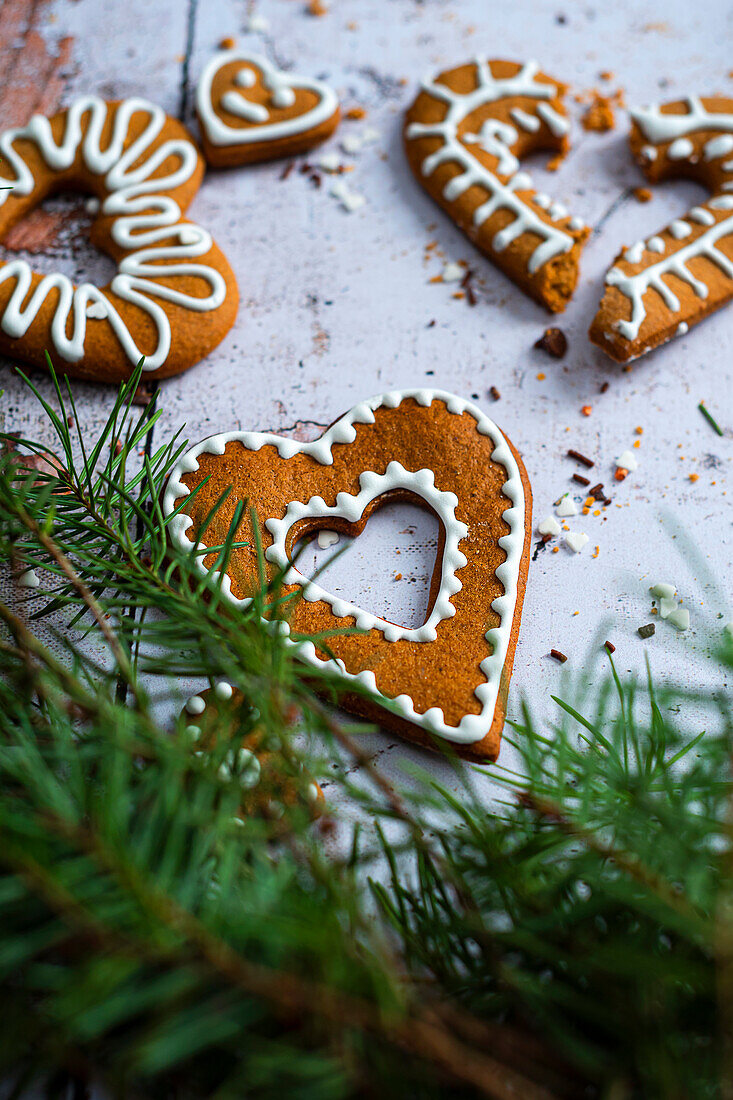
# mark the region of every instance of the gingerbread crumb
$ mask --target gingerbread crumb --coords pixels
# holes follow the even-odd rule
[[[361,120],[365,118],[367,114],[366,108],[359,106],[355,106],[348,109],[345,115],[345,118],[352,121]]]
[[[624,106],[624,98],[623,91],[619,89],[608,95],[601,92],[597,89],[593,89],[576,97],[578,102],[586,102],[588,105],[580,123],[587,132],[607,132],[615,128],[615,108]]]
[[[309,0],[307,7],[307,13],[312,16],[321,17],[326,15],[329,9],[322,3],[322,0]]]
[[[567,339],[563,331],[556,327],[552,327],[545,330],[542,336],[535,342],[534,347],[544,351],[550,356],[554,358],[562,358],[565,354],[567,350]]]
[[[634,196],[639,203],[648,203],[653,197],[651,190],[645,187],[638,187],[633,191]]]
[[[236,44],[236,39],[231,36],[225,36],[220,39],[218,44],[219,48],[223,50],[227,50],[235,48]]]

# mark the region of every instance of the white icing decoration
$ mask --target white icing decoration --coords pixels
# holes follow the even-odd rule
[[[468,563],[458,548],[460,541],[468,535],[468,527],[455,519],[458,498],[452,493],[439,491],[435,486],[433,472],[427,469],[409,473],[399,462],[391,461],[383,475],[368,471],[359,475],[360,491],[356,496],[342,492],[337,495],[335,506],[328,507],[319,495],[304,503],[292,501],[282,519],[268,519],[265,525],[273,537],[273,543],[266,551],[265,557],[284,571],[284,584],[300,584],[304,600],[311,602],[325,601],[330,604],[334,615],[339,618],[354,617],[357,628],[363,630],[379,629],[387,641],[406,640],[421,642],[436,640],[438,623],[456,613],[450,598],[463,587],[455,574]],[[360,519],[368,505],[382,495],[396,488],[404,489],[420,497],[439,518],[445,533],[440,590],[429,618],[422,626],[413,629],[400,627],[360,609],[344,600],[333,597],[316,583],[304,577],[290,562],[286,548],[289,533],[293,525],[306,517],[326,518],[335,517],[343,518],[352,523]]]
[[[514,107],[510,109],[510,115],[520,128],[528,132],[535,133],[540,129],[541,122],[538,117],[525,111],[522,108]]]
[[[692,221],[705,226],[710,226],[715,224],[715,216],[703,207],[699,206],[695,206],[689,211],[687,217]]]
[[[325,171],[332,172],[337,172],[341,164],[341,159],[336,152],[331,151],[322,154],[316,158],[316,163],[318,167]]]
[[[196,91],[196,108],[208,141],[217,146],[240,145],[272,141],[294,136],[319,127],[338,111],[338,101],[334,92],[323,82],[283,72],[271,65],[265,58],[237,50],[231,50],[215,55],[204,69]],[[317,96],[317,102],[313,107],[290,118],[269,121],[270,113],[263,105],[253,104],[237,91],[226,92],[221,101],[224,108],[253,123],[252,128],[240,128],[229,126],[216,111],[212,102],[212,86],[215,75],[223,66],[233,62],[241,62],[249,67],[246,71],[259,70],[265,87],[270,91],[272,104],[277,108],[291,107],[295,102],[295,92],[300,89],[312,92]]]
[[[214,244],[208,232],[193,223],[181,224],[182,212],[174,199],[160,192],[172,190],[191,178],[199,159],[193,143],[183,138],[169,139],[152,152],[148,152],[167,122],[163,109],[139,97],[123,101],[115,110],[112,132],[101,144],[109,107],[105,101],[90,95],[76,100],[67,110],[63,135],[57,144],[47,117],[35,114],[24,128],[6,130],[0,137],[0,168],[8,164],[15,176],[0,179],[11,183],[12,190],[0,190],[0,206],[11,196],[31,196],[37,185],[32,171],[13,145],[18,140],[31,141],[53,173],[70,169],[79,154],[87,171],[102,178],[107,193],[100,212],[115,219],[109,232],[114,243],[125,252],[110,285],[111,293],[147,312],[157,332],[157,347],[145,357],[144,370],[155,370],[167,360],[171,344],[170,318],[156,298],[197,312],[217,309],[226,298],[226,284],[222,274],[211,266],[186,262],[160,263],[169,260],[185,261],[208,253]],[[96,286],[85,282],[76,287],[68,277],[58,272],[42,277],[30,296],[32,270],[26,261],[12,260],[0,266],[0,283],[14,279],[15,286],[0,320],[0,328],[13,339],[23,338],[51,291],[59,291],[50,330],[54,349],[68,363],[83,359],[90,302],[94,319],[104,307],[107,319],[129,361],[135,365],[143,355],[116,307]],[[204,279],[211,293],[198,297],[154,280],[175,277]],[[133,141],[127,141],[132,117],[147,114],[148,123]],[[175,163],[167,175],[154,177],[156,170],[171,157]]]
[[[650,252],[661,254],[665,253],[665,244],[663,239],[658,236],[653,236],[647,243],[647,247]]]
[[[626,273],[615,267],[608,272],[605,280],[608,285],[617,287],[631,302],[633,312],[629,321],[617,321],[616,329],[627,341],[635,340],[646,316],[643,300],[644,294],[651,288],[658,292],[671,312],[677,312],[680,308],[680,301],[663,280],[664,274],[673,274],[690,285],[700,298],[705,299],[708,294],[708,287],[691,273],[686,265],[695,257],[704,256],[719,266],[729,278],[733,279],[733,261],[715,247],[718,240],[733,233],[733,216],[729,216],[708,229],[690,244],[679,249],[644,270],[632,275]]]
[[[578,231],[584,229],[586,224],[583,219],[578,216],[572,216],[568,224],[571,230]]]
[[[589,536],[582,532],[568,532],[565,536],[565,542],[573,552],[578,553],[585,547],[589,540]]]
[[[659,599],[664,598],[668,599],[672,597],[676,594],[676,586],[663,582],[650,587],[649,590],[652,596]]]
[[[624,253],[623,257],[627,262],[635,264],[640,262],[643,256],[645,249],[645,245],[643,241],[638,241],[628,249]]]
[[[549,104],[540,102],[537,107],[537,113],[553,135],[559,137],[566,135],[570,129],[570,125],[567,119],[557,111]]]
[[[193,716],[203,714],[206,705],[204,699],[200,696],[196,695],[189,698],[185,706],[187,713]]]
[[[574,242],[572,237],[539,217],[529,203],[518,196],[517,191],[526,185],[527,173],[521,173],[522,183],[518,182],[519,172],[504,182],[480,162],[458,135],[458,129],[463,120],[486,104],[517,96],[522,96],[542,100],[553,98],[558,92],[557,86],[534,79],[539,68],[536,62],[528,62],[512,77],[494,78],[488,60],[475,60],[477,87],[468,93],[458,93],[433,79],[425,81],[422,87],[425,92],[448,106],[445,116],[439,123],[410,123],[405,134],[409,141],[433,135],[442,139],[441,146],[423,160],[421,168],[423,176],[430,177],[441,164],[448,162],[458,164],[463,170],[445,185],[442,197],[451,202],[475,185],[488,192],[488,198],[473,211],[473,225],[477,229],[499,209],[509,210],[514,216],[508,225],[494,235],[491,245],[494,251],[500,252],[526,232],[538,235],[540,242],[529,256],[528,269],[531,275],[553,258],[570,250]],[[552,131],[566,121],[546,103],[540,102],[537,107],[538,115],[545,108],[544,120]]]
[[[223,701],[231,700],[233,693],[233,688],[231,684],[226,681],[219,681],[214,688],[214,693],[215,697]]]
[[[100,299],[87,305],[86,314],[87,318],[92,319],[105,319],[108,315],[108,311],[106,303]]]
[[[669,231],[673,238],[677,239],[677,240],[686,238],[692,231],[691,227],[683,220],[677,219],[672,221],[669,227]]]
[[[192,544],[185,534],[194,522],[183,510],[172,516],[176,503],[190,494],[180,477],[198,469],[200,454],[223,455],[227,444],[233,441],[252,451],[271,444],[284,459],[300,452],[325,465],[333,464],[332,445],[353,442],[356,436],[355,424],[373,424],[376,408],[396,408],[409,397],[426,408],[435,400],[444,402],[451,415],[468,414],[475,419],[477,432],[493,441],[492,460],[505,468],[508,477],[501,490],[510,503],[502,516],[510,531],[499,539],[499,544],[507,557],[495,573],[505,592],[491,603],[501,625],[489,629],[485,637],[493,652],[479,663],[485,680],[474,689],[482,707],[480,714],[465,714],[457,726],[447,725],[441,707],[432,707],[423,714],[416,711],[412,700],[405,693],[390,701],[391,708],[400,716],[454,743],[471,744],[483,738],[491,726],[509,644],[517,598],[517,585],[525,531],[525,498],[520,472],[507,440],[495,424],[474,405],[444,391],[424,389],[385,393],[356,405],[317,440],[304,444],[270,433],[242,432],[225,433],[205,440],[181,457],[172,471],[164,493],[163,510],[168,519],[168,533],[173,542],[188,553]],[[431,635],[440,620],[456,613],[449,596],[461,588],[455,572],[466,561],[458,546],[466,527],[455,518],[456,497],[435,487],[432,470],[409,472],[394,461],[383,475],[369,471],[361,475],[359,497],[339,493],[335,510],[314,498],[305,505],[294,501],[288,509],[304,509],[303,514],[349,514],[355,514],[355,500],[364,500],[409,482],[410,489],[429,496],[440,509],[446,533],[441,589],[428,622],[415,630],[400,628],[326,594],[329,603],[347,615],[357,613],[359,621],[399,638]],[[349,681],[358,682],[379,699],[386,700],[377,688],[374,673],[368,669],[353,675],[341,663],[319,657],[312,642],[299,643],[290,638],[288,623],[272,622],[269,627],[282,633],[287,644],[297,648],[299,658],[318,668],[328,667]],[[238,598],[232,593],[229,575],[214,574],[226,601],[245,607],[252,601]],[[277,526],[277,545],[282,548],[286,519],[266,521]],[[195,565],[201,576],[209,575],[199,554]],[[298,584],[314,585],[298,575]]]
[[[335,531],[326,529],[318,530],[317,540],[319,549],[327,549],[339,542],[339,534]]]
[[[668,150],[668,157],[673,160],[687,159],[691,157],[694,151],[693,143],[687,138],[679,138],[672,143]]]
[[[338,200],[347,212],[352,213],[364,206],[366,202],[365,197],[359,193],[351,190],[344,180],[337,180],[330,189],[330,194]]]
[[[676,331],[676,335],[679,336],[685,335],[689,331],[689,327],[688,323],[684,322],[680,322],[678,326]]]
[[[239,71],[234,78],[234,83],[243,88],[253,88],[256,84],[256,74],[254,70],[250,68],[246,68]]]
[[[560,534],[561,530],[561,526],[553,516],[549,516],[544,520],[538,524],[537,528],[539,535],[549,535],[554,537]]]
[[[625,450],[617,459],[615,464],[617,468],[622,468],[632,472],[638,468],[638,461],[634,455],[630,450]]]
[[[95,197],[90,197],[85,200],[84,206],[87,212],[93,215],[98,213],[101,205],[99,200]]]
[[[656,145],[672,141],[689,133],[702,130],[723,131],[733,131],[733,114],[710,112],[705,108],[698,97],[691,96],[686,99],[688,110],[686,114],[676,114],[662,113],[659,106],[632,109],[630,113],[646,139]]]
[[[488,153],[496,158],[498,162],[495,170],[498,174],[506,176],[514,175],[519,170],[519,162],[509,147],[518,140],[518,133],[514,127],[497,119],[487,118],[484,122],[478,134],[466,133],[462,134],[462,140],[469,144],[477,144]]]
[[[644,145],[641,150],[641,155],[648,161],[652,162],[657,159],[658,154],[658,150],[653,146],[649,145]]]
[[[728,135],[721,135],[707,141],[703,148],[704,157],[707,161],[720,158],[733,152],[733,137]]]

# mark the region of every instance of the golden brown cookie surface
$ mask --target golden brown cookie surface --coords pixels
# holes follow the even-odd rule
[[[229,50],[214,57],[204,70],[197,87],[196,106],[206,161],[214,167],[234,166],[303,153],[325,140],[335,130],[340,117],[338,100],[334,92],[323,82],[280,71],[262,57],[237,50]]]
[[[304,596],[288,602],[287,631],[301,658],[316,667],[332,669],[363,693],[349,692],[343,702],[348,709],[372,717],[417,743],[431,744],[434,734],[450,743],[460,755],[479,760],[495,759],[498,750],[525,586],[529,548],[531,496],[525,470],[514,448],[491,420],[472,404],[442,391],[417,390],[385,394],[357,405],[314,443],[302,444],[274,435],[251,432],[230,433],[208,439],[184,456],[171,474],[162,505],[167,516],[183,505],[168,527],[171,539],[186,552],[194,539],[201,546],[222,545],[238,502],[246,500],[256,513],[270,578],[282,573],[285,592]],[[435,513],[442,533],[426,623],[416,629],[406,628],[379,618],[326,592],[292,566],[292,551],[301,537],[323,528],[358,534],[375,508],[394,499],[408,499]],[[233,552],[221,587],[232,602],[246,603],[258,584],[255,544],[248,510],[235,536],[249,545]],[[338,632],[327,641],[334,660],[310,642],[297,643],[298,635],[312,636],[326,631]],[[199,530],[213,503],[229,485],[234,489],[206,531]],[[202,572],[215,567],[215,553],[200,557]],[[185,498],[208,476],[208,482],[186,503]],[[392,711],[381,709],[386,699],[394,701]],[[356,626],[362,633],[337,633]]]
[[[579,218],[571,216],[563,205],[534,190],[529,173],[520,170],[520,158],[542,149],[565,154],[569,127],[562,103],[565,86],[540,71],[536,63],[478,60],[440,73],[434,80],[426,81],[406,115],[404,137],[408,160],[417,180],[463,231],[518,286],[553,312],[563,311],[577,283],[580,250],[590,231]]]
[[[27,126],[0,134],[0,183],[9,187],[0,191],[0,238],[49,195],[61,189],[78,189],[91,195],[88,205],[95,215],[90,240],[114,259],[118,270],[110,284],[100,288],[86,282],[76,286],[62,273],[39,275],[23,259],[10,260],[0,265],[0,351],[43,368],[47,349],[58,370],[89,380],[117,382],[126,378],[143,355],[147,374],[160,378],[181,372],[208,354],[220,341],[234,322],[238,301],[237,286],[229,264],[205,229],[182,216],[203,179],[203,161],[187,130],[156,105],[138,98],[110,103],[90,95],[75,101],[68,109],[50,118],[35,115]]]
[[[216,756],[220,778],[225,782],[236,781],[241,789],[240,816],[260,815],[279,821],[285,808],[301,804],[315,818],[323,812],[325,801],[320,786],[300,768],[280,739],[271,735],[261,721],[252,721],[252,713],[241,692],[224,680],[188,699],[182,717],[192,750],[204,762]]]
[[[651,183],[678,177],[691,178],[708,188],[712,196],[648,239],[639,241],[620,252],[607,274],[604,295],[589,333],[592,341],[618,362],[628,362],[681,334],[733,298],[733,99],[725,97],[690,98],[632,112],[631,151]]]

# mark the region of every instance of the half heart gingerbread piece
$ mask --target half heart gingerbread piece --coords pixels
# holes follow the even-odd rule
[[[567,86],[539,70],[538,63],[479,59],[445,71],[425,82],[406,115],[404,133],[406,155],[416,179],[474,244],[520,288],[552,312],[563,311],[577,284],[580,252],[591,231],[579,216],[571,214],[563,204],[534,188],[530,174],[519,167],[522,158],[544,150],[561,157],[568,151],[569,124],[562,101]]]
[[[229,603],[247,610],[259,585],[254,522],[264,551],[271,593],[296,598],[271,600],[265,618],[305,662],[343,682],[340,704],[419,744],[433,748],[447,745],[464,758],[476,761],[494,760],[498,755],[528,569],[531,527],[531,493],[526,471],[514,447],[495,424],[474,405],[444,391],[410,390],[383,394],[355,406],[314,442],[302,444],[270,433],[233,432],[208,438],[183,456],[170,475],[163,501],[171,545],[181,552],[222,546],[235,523],[234,540],[245,544],[231,553],[224,576],[218,571],[218,552],[200,553],[197,568],[218,585]],[[378,507],[405,499],[434,513],[441,531],[426,621],[417,628],[402,627],[330,594],[298,571],[292,556],[298,542],[321,528],[357,535]],[[211,519],[211,508],[227,489],[232,490]],[[328,634],[328,652],[310,639]]]

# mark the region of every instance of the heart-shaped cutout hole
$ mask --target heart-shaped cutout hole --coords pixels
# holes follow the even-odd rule
[[[291,559],[300,573],[316,582],[335,597],[348,600],[376,616],[408,629],[420,628],[430,615],[432,581],[438,567],[439,524],[433,513],[415,501],[386,504],[376,509],[364,525],[352,524],[340,533],[322,523],[298,539]]]

